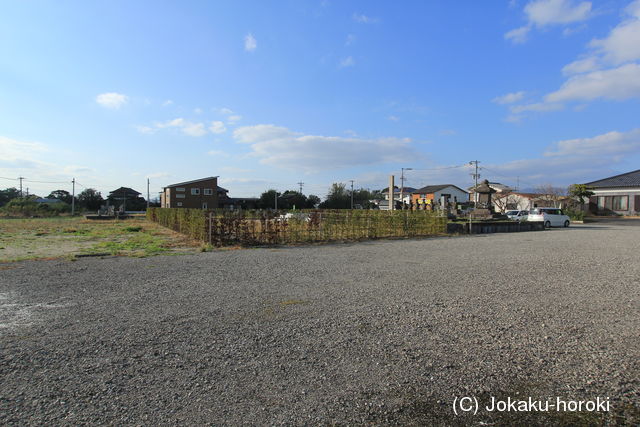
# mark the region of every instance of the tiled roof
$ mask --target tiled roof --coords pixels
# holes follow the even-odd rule
[[[440,185],[434,185],[426,186],[412,192],[414,194],[431,194],[441,190],[447,187],[452,187],[456,188],[461,191],[466,193],[466,191],[461,189],[458,187],[452,184],[444,184]]]
[[[640,169],[634,171],[614,176],[591,182],[584,184],[591,187],[600,188],[630,187],[640,187]]]

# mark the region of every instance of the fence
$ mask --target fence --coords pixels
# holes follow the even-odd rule
[[[425,211],[327,210],[315,210],[288,212],[284,211],[228,210],[205,211],[196,209],[179,209],[151,208],[147,214],[149,219],[196,239],[218,246],[233,244],[252,245],[260,245],[371,239],[390,237],[410,237],[446,234],[447,218]]]

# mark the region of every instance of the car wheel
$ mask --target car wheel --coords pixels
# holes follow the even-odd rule
[[[544,228],[550,228],[551,226],[551,225],[550,221],[546,221],[544,224]]]
[[[569,219],[568,221],[567,219],[564,223],[564,227],[566,228],[569,227],[570,223]]]

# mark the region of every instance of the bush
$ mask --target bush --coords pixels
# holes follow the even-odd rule
[[[584,215],[585,215],[584,211],[575,209],[567,208],[568,209],[564,209],[564,213],[569,216],[569,218],[573,221],[583,221],[584,219]]]
[[[4,206],[1,209],[5,214],[14,216],[43,217],[48,217],[57,216],[64,213],[70,212],[70,206],[63,202],[50,204],[46,203],[36,203],[32,198],[28,198],[16,198],[11,200]]]

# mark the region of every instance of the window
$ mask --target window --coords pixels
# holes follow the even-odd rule
[[[176,190],[178,192],[184,192],[185,190],[185,188],[183,187],[177,187]]]
[[[625,196],[598,196],[598,210],[604,210],[623,211],[628,210],[628,196],[624,195]]]
[[[202,209],[206,209],[208,208],[208,204],[206,202],[202,204]]]
[[[177,202],[177,206],[180,207],[182,207],[182,202]]]
[[[192,188],[191,191],[191,195],[199,195],[200,193],[200,188]]]
[[[184,199],[185,198],[185,194],[176,194],[176,198],[180,198]]]
[[[204,191],[204,195],[211,195],[213,194],[213,190],[209,188],[205,188]]]

